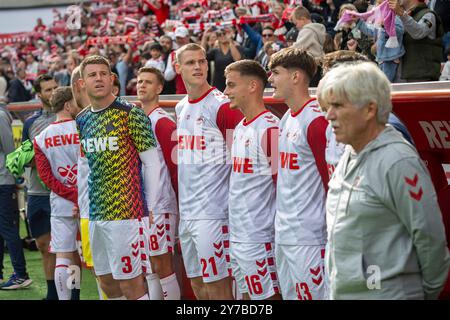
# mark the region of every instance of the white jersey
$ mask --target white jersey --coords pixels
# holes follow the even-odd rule
[[[276,143],[270,143],[270,138],[278,140],[277,131],[271,135],[269,130],[278,128],[279,119],[269,111],[265,111],[249,122],[244,119],[239,123],[234,132],[231,154],[232,164],[232,170],[230,179],[229,208],[230,241],[234,242],[255,243],[265,243],[274,241],[274,221],[276,209],[276,186],[273,180],[273,174],[276,174],[276,168],[272,171],[269,153],[277,157],[277,151],[271,152]]]
[[[176,112],[178,123],[177,129],[178,145],[178,179],[180,219],[185,220],[210,219],[224,219],[228,217],[228,202],[229,176],[231,167],[225,138],[227,134],[232,138],[232,131],[226,129],[233,129],[242,118],[242,113],[229,109],[229,100],[217,89],[211,88],[204,96],[191,102],[186,95],[176,106]]]
[[[326,131],[326,138],[327,142],[326,149],[326,160],[328,168],[329,177],[331,180],[331,176],[335,169],[345,149],[345,145],[336,141],[335,135],[332,131],[331,125],[329,124]]]
[[[72,210],[77,201],[77,163],[80,151],[79,141],[79,137],[74,119],[65,121],[55,122],[50,125],[34,139],[36,163],[40,177],[52,191],[50,195],[51,211],[51,216],[72,216]]]
[[[165,213],[177,214],[177,201],[175,192],[172,183],[168,167],[163,153],[162,144],[168,144],[169,159],[172,161],[171,156],[172,151],[170,142],[174,139],[176,143],[176,136],[164,136],[164,131],[161,129],[159,124],[164,125],[164,120],[169,121],[169,123],[173,124],[174,130],[176,126],[174,121],[166,111],[159,107],[155,109],[148,115],[151,121],[153,131],[156,137],[157,150],[160,163],[160,178],[158,187],[155,206],[153,212],[155,214],[167,214]]]
[[[80,218],[85,219],[89,219],[89,191],[88,186],[89,166],[87,158],[81,153],[78,159],[78,173],[77,177],[78,197],[78,205],[80,214]]]
[[[277,194],[277,211],[275,221],[275,243],[285,245],[321,245],[326,243],[326,231],[325,208],[326,191],[328,180],[328,174],[325,158],[326,136],[325,132],[328,124],[318,106],[317,102],[312,99],[305,104],[299,111],[294,114],[289,110],[283,117],[280,124]]]

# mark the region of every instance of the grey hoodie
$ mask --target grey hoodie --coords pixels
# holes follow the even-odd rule
[[[15,150],[14,142],[11,125],[12,121],[12,117],[8,111],[6,110],[4,106],[0,104],[0,185],[12,185],[16,183],[14,178],[5,167],[6,163],[6,156]]]
[[[414,148],[394,129],[389,125],[356,156],[351,146],[347,147],[330,181],[326,206],[327,214],[328,241],[326,253],[326,268],[330,283],[330,298],[338,299],[436,299],[445,284],[450,262],[442,219],[435,191],[427,170]],[[351,159],[352,165],[347,167]]]
[[[305,50],[312,54],[314,58],[320,58],[324,55],[323,46],[325,41],[326,35],[326,29],[324,25],[319,23],[308,23],[299,31],[297,39],[293,46],[297,48]]]

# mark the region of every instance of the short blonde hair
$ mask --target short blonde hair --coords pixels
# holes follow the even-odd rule
[[[294,19],[299,19],[304,18],[308,20],[311,20],[311,15],[309,11],[309,10],[302,6],[299,6],[295,8],[292,13],[292,17],[296,18]]]
[[[85,69],[87,65],[96,64],[102,64],[107,66],[110,73],[111,73],[111,67],[109,62],[105,57],[97,55],[93,55],[88,57],[83,60],[80,66],[80,74],[82,78]]]
[[[346,4],[342,4],[339,10],[338,18],[340,19],[342,16],[344,12],[344,10],[357,11],[356,7],[353,4],[349,3],[344,3]]]
[[[206,53],[205,49],[201,46],[195,43],[189,43],[179,48],[176,52],[176,62],[179,63],[180,63],[180,59],[182,55],[185,51],[202,51],[206,58]]]
[[[80,66],[76,66],[72,72],[71,77],[71,82],[72,88],[78,80],[82,78],[80,68],[81,70]]]

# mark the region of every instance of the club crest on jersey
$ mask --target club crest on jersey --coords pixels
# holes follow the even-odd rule
[[[67,165],[66,167],[58,167],[57,172],[63,177],[67,179],[67,183],[73,186],[75,186],[77,183],[77,164],[72,165],[74,166]]]
[[[298,137],[298,132],[296,131],[292,132],[287,132],[286,137],[288,140],[292,141],[296,141]]]
[[[250,139],[246,139],[244,144],[247,149],[250,145],[251,143],[251,140]]]
[[[205,120],[206,119],[202,116],[201,115],[198,119],[197,117],[196,123],[197,125],[201,125],[204,124]]]

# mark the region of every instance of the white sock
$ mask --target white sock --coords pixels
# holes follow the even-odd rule
[[[155,273],[151,273],[146,276],[146,279],[148,284],[148,288],[150,300],[164,300],[163,291],[162,287],[161,286],[160,280],[157,274]]]
[[[109,298],[109,296],[107,300],[127,300],[125,296],[119,296],[121,297],[113,298]]]
[[[108,298],[106,294],[105,294],[101,288],[100,283],[98,279],[99,278],[95,278],[97,286],[98,293],[99,297],[99,300],[108,300]]]
[[[160,281],[164,296],[164,300],[180,300],[180,288],[175,273],[174,273],[169,276],[160,280]]]
[[[54,271],[55,279],[55,283],[58,296],[59,300],[71,300],[71,291],[72,291],[67,282],[69,278],[70,274],[67,272],[69,267],[72,263],[71,259],[60,258],[56,258],[55,273]]]
[[[139,300],[150,300],[149,296],[150,295],[146,294],[140,298],[136,299]]]

